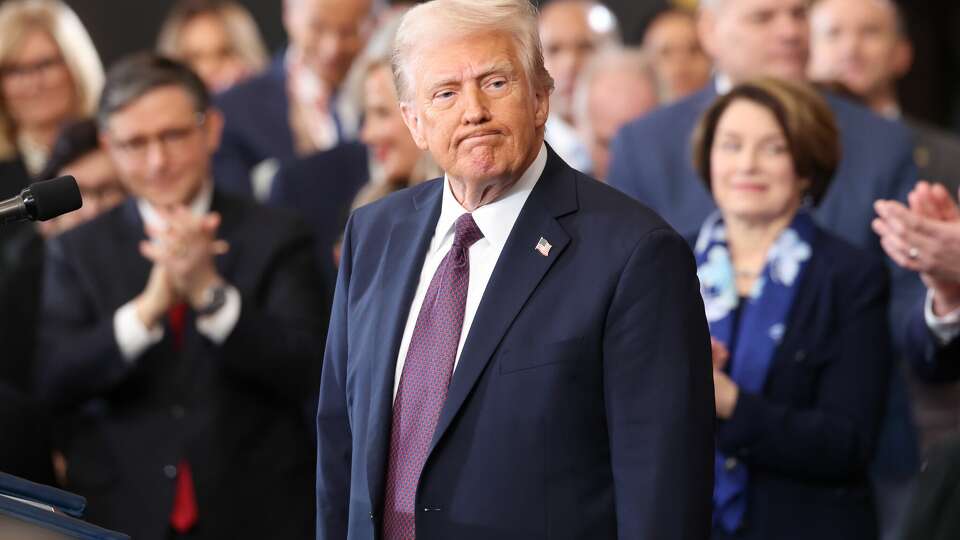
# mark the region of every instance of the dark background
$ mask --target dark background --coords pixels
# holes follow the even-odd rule
[[[960,126],[960,3],[955,0],[901,0],[917,51],[914,68],[901,86],[902,98],[906,110],[916,116],[938,124],[955,128]],[[66,0],[77,12],[89,30],[105,64],[109,64],[125,53],[152,47],[163,18],[173,2],[169,0]],[[604,0],[620,18],[624,36],[629,43],[637,43],[648,20],[660,9],[669,4],[668,0]],[[238,0],[252,11],[271,50],[276,51],[283,47],[286,39],[281,22],[282,0]]]

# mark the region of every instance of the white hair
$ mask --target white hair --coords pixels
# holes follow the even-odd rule
[[[614,72],[635,75],[637,79],[646,81],[654,91],[658,101],[662,100],[662,92],[655,72],[645,53],[640,48],[611,46],[601,50],[589,60],[578,79],[573,98],[573,113],[578,129],[588,132],[590,128],[590,118],[589,105],[593,82],[603,74]]]
[[[410,68],[415,49],[425,43],[434,42],[450,36],[462,36],[490,32],[506,32],[513,38],[517,46],[521,62],[530,82],[535,88],[548,94],[553,91],[554,81],[545,68],[538,28],[538,16],[536,8],[527,0],[433,0],[414,7],[403,16],[394,43],[392,66],[395,82],[400,100],[407,103],[412,99],[413,81]]]

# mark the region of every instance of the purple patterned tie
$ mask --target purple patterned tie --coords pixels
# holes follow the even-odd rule
[[[469,247],[484,236],[470,214],[466,213],[456,220],[454,243],[442,261],[431,281],[415,324],[394,403],[389,458],[385,491],[385,508],[383,527],[385,540],[411,540],[415,538],[415,499],[420,473],[425,462],[441,411],[446,399],[462,329],[469,279]]]

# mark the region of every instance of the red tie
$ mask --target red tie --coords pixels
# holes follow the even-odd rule
[[[170,519],[171,526],[178,533],[182,534],[187,532],[196,524],[198,517],[198,509],[190,465],[186,459],[182,459],[178,465],[174,498]],[[187,311],[188,307],[186,303],[179,303],[170,309],[168,316],[174,348],[178,352],[183,349]]]

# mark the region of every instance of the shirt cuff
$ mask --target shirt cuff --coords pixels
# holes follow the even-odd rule
[[[924,312],[925,321],[929,329],[941,346],[949,343],[960,334],[960,308],[957,309],[943,316],[937,316],[933,310],[933,290],[928,290],[925,301]]]
[[[196,318],[196,325],[198,332],[220,346],[229,336],[237,324],[241,310],[241,296],[238,290],[229,284],[226,288],[226,297],[224,305],[213,314]]]
[[[162,340],[164,333],[163,325],[157,325],[152,329],[146,327],[137,315],[135,303],[131,300],[116,311],[113,320],[115,338],[123,358],[128,362],[132,363],[138,358],[149,348]]]

